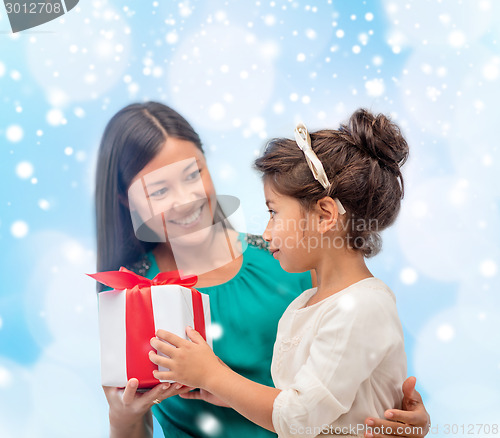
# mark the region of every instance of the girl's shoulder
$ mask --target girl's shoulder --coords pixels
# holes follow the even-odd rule
[[[375,277],[370,277],[359,281],[311,305],[306,305],[309,300],[317,291],[317,287],[306,290],[291,303],[289,307],[289,311],[295,311],[300,313],[323,314],[331,316],[330,313],[358,314],[371,313],[374,309],[389,308],[395,308],[396,298],[391,289],[381,280]]]
[[[352,290],[350,291],[353,295],[356,294],[361,298],[362,297],[363,301],[370,305],[374,302],[381,302],[391,301],[396,302],[396,298],[394,293],[386,283],[377,277],[369,277],[358,282],[351,286]]]

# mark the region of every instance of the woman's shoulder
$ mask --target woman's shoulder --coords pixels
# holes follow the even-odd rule
[[[249,276],[255,280],[259,278],[268,282],[278,288],[282,288],[289,287],[292,283],[295,291],[297,283],[302,292],[312,286],[310,272],[294,273],[290,273],[283,270],[280,265],[279,261],[275,259],[269,250],[269,243],[260,235],[247,233],[243,235],[243,242],[247,242],[247,247],[244,251],[244,269],[241,270],[242,277]]]
[[[154,264],[155,259],[152,251],[149,252],[142,254],[138,260],[129,264],[125,265],[125,269],[126,268],[137,274],[142,276],[146,276],[151,269]],[[269,248],[269,243],[265,241],[261,235],[254,234],[248,233],[240,233],[240,238],[248,245],[256,249],[262,250],[262,252],[258,251],[257,253],[261,253],[263,254],[270,255]]]
[[[255,247],[266,251],[269,252],[269,243],[260,235],[253,234],[249,233],[243,233],[245,242],[250,245]]]
[[[233,280],[241,279],[246,282],[248,276],[255,278],[268,277],[276,282],[278,278],[283,288],[287,282],[299,282],[303,291],[311,287],[311,276],[309,272],[291,274],[286,272],[280,267],[279,262],[275,259],[269,251],[269,243],[265,241],[261,235],[249,233],[239,233],[241,242],[243,243],[244,262],[242,268]],[[136,261],[125,266],[126,268],[139,275],[149,278],[151,278],[158,273],[158,269],[155,258],[151,251],[144,254]],[[226,283],[232,285],[232,280]]]
[[[137,274],[146,277],[151,268],[152,264],[152,252],[142,254],[140,258],[136,261],[132,263],[125,265],[125,268]]]

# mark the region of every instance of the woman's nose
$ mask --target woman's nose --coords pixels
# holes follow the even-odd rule
[[[205,191],[202,183],[196,184],[187,184],[180,182],[173,187],[171,201],[171,209],[176,210],[189,210],[192,203],[198,200],[206,197]]]

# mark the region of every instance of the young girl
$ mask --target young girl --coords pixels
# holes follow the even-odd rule
[[[406,363],[403,336],[393,293],[383,282],[372,275],[365,264],[364,258],[376,255],[381,245],[379,233],[393,223],[399,211],[404,188],[400,168],[408,157],[408,147],[397,126],[382,115],[375,116],[365,110],[357,110],[339,130],[324,130],[309,135],[305,127],[298,125],[294,140],[278,139],[270,142],[263,156],[256,161],[256,166],[263,174],[265,198],[271,216],[263,237],[269,244],[271,252],[285,271],[294,273],[316,270],[319,285],[305,291],[288,306],[279,323],[271,368],[275,388],[256,383],[237,374],[219,360],[196,331],[186,329],[192,343],[160,329],[151,342],[152,347],[169,357],[150,352],[150,359],[156,364],[166,366],[170,371],[153,373],[158,379],[169,379],[208,391],[260,426],[275,432],[281,437],[328,435],[363,435],[365,417],[382,416],[385,410],[401,404],[400,387],[406,375]]]

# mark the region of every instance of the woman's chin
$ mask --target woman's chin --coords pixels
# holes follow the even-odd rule
[[[213,226],[210,222],[209,224],[200,228],[201,226],[193,227],[193,229],[187,228],[177,229],[175,233],[173,232],[169,232],[169,241],[174,251],[176,246],[183,247],[192,247],[199,246],[205,243],[215,230]]]

